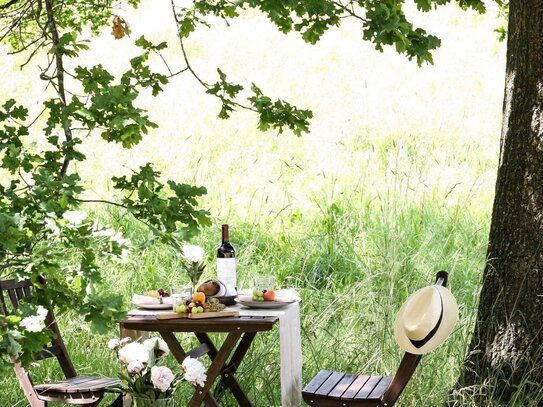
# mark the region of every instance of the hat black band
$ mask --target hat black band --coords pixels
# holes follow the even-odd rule
[[[441,305],[441,309],[439,318],[436,324],[432,330],[430,331],[426,337],[420,340],[413,340],[409,339],[412,344],[417,348],[420,348],[426,344],[435,334],[439,328],[440,325],[442,321],[443,315],[443,301],[441,295],[441,294],[438,289],[437,293],[438,292],[440,299]]]

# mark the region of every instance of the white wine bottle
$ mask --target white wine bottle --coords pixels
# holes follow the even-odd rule
[[[229,240],[229,226],[226,224],[222,224],[222,242],[217,249],[217,279],[237,289],[236,261],[235,250]]]

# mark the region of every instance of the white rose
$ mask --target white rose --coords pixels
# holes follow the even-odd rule
[[[110,350],[116,350],[120,345],[121,344],[119,339],[114,338],[109,340],[107,346]]]
[[[125,337],[120,340],[120,345],[122,346],[131,342],[132,342],[132,338],[130,337]]]
[[[132,374],[136,374],[140,372],[144,367],[144,364],[141,362],[137,360],[133,360],[135,361],[131,361],[127,366],[127,369],[128,373]]]
[[[170,351],[168,346],[164,340],[160,338],[151,338],[144,341],[143,344],[150,353],[152,350],[157,358],[168,355]]]
[[[128,344],[123,347],[118,351],[119,359],[121,362],[127,365],[133,361],[139,361],[146,364],[149,360],[149,353],[147,349],[141,343],[133,342]]]
[[[63,218],[67,220],[69,224],[74,225],[78,225],[82,223],[87,217],[87,213],[83,211],[66,211],[62,216],[63,216]]]
[[[167,367],[163,366],[153,366],[151,369],[151,380],[155,388],[159,389],[160,391],[165,392],[168,390],[174,379],[174,375],[171,370]]]
[[[201,262],[203,258],[205,253],[202,247],[194,245],[185,245],[182,250],[182,256],[185,260],[189,262],[196,263]]]
[[[197,359],[192,358],[189,356],[184,359],[181,366],[184,372],[184,379],[193,384],[203,387],[207,378],[203,364]]]

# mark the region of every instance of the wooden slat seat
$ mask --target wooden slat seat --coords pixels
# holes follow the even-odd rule
[[[83,375],[77,375],[66,349],[56,322],[52,309],[49,310],[44,324],[55,334],[50,346],[44,348],[37,360],[55,357],[58,361],[66,379],[50,383],[34,385],[29,372],[21,366],[18,362],[14,362],[14,370],[27,400],[31,407],[46,407],[49,402],[58,402],[66,404],[85,405],[92,407],[97,406],[101,401],[109,387],[119,383],[119,379],[100,377],[94,377]],[[35,288],[29,280],[18,281],[12,280],[0,280],[0,312],[7,315],[18,307],[20,302],[28,299],[32,294]],[[122,406],[122,395],[118,395],[112,406]]]
[[[327,406],[327,405],[334,406],[340,405],[345,407],[354,406],[378,406],[382,401],[384,395],[392,380],[392,376],[374,376],[347,374],[340,372],[321,370],[311,381],[303,391],[304,400],[310,405]],[[328,399],[331,404],[326,404]]]
[[[417,355],[406,352],[401,361],[395,376],[373,376],[348,374],[326,370],[321,370],[302,391],[303,399],[308,405],[318,407],[390,407],[394,405],[416,369],[421,359],[421,355]],[[444,271],[438,271],[435,285],[447,286],[448,273]]]
[[[82,375],[58,381],[45,384],[35,385],[34,388],[39,395],[46,394],[47,392],[68,393],[95,392],[100,391],[104,391],[105,388],[115,385],[119,383],[119,379],[94,377]]]

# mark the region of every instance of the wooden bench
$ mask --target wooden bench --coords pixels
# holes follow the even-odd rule
[[[420,361],[422,356],[405,352],[396,374],[392,376],[379,376],[357,375],[325,370],[321,370],[302,391],[303,400],[310,406],[323,407],[389,407],[394,405],[413,374]],[[448,273],[444,271],[438,271],[435,284],[447,287]]]
[[[14,369],[22,389],[31,407],[46,407],[49,402],[59,402],[65,404],[71,404],[93,406],[99,405],[108,387],[118,383],[118,379],[104,377],[78,376],[68,354],[56,323],[52,309],[49,309],[45,322],[46,326],[53,332],[55,336],[50,346],[44,349],[37,360],[41,360],[52,357],[56,357],[65,376],[65,379],[50,383],[34,385],[29,372],[21,366],[18,362],[14,361]],[[29,280],[18,281],[13,280],[0,280],[0,300],[1,312],[5,315],[18,307],[20,300],[30,297],[35,289]],[[119,395],[111,406],[122,406],[122,395]]]

